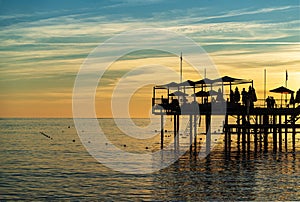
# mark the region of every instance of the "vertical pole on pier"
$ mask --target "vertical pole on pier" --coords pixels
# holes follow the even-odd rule
[[[208,114],[206,116],[206,154],[209,154],[210,153],[211,141],[211,116],[212,115]]]
[[[268,150],[268,138],[269,122],[269,116],[267,115],[263,115],[263,122],[264,124],[262,125],[266,126],[264,128],[264,152],[267,152]]]
[[[273,118],[273,152],[276,152],[277,150],[277,135],[276,120],[276,116],[274,113]]]
[[[279,116],[279,152],[283,151],[282,150],[282,118],[280,114]]]
[[[189,135],[190,139],[190,155],[192,153],[192,149],[193,135],[193,121],[191,113],[189,116],[189,122],[190,126],[189,124],[190,129],[189,133],[190,137]]]
[[[174,119],[173,117],[174,123],[174,150],[176,150],[176,143],[177,129],[177,121],[176,114],[174,114]]]
[[[163,149],[164,139],[164,116],[163,118],[162,109],[161,112],[161,149]]]
[[[180,83],[182,83],[182,53],[181,51],[180,60]]]
[[[287,126],[288,122],[288,118],[286,114],[285,117],[285,150],[287,153],[288,147],[288,130]]]

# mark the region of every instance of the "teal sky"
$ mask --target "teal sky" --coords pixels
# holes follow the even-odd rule
[[[289,71],[290,87],[295,89],[299,88],[300,70],[299,66],[300,62],[300,1],[277,1],[238,1],[204,0],[199,1],[125,0],[98,1],[94,0],[54,0],[50,1],[30,0],[25,1],[9,0],[0,0],[0,53],[0,81],[1,111],[0,116],[4,117],[11,116],[71,116],[71,96],[75,77],[80,66],[89,53],[100,43],[122,32],[140,28],[162,28],[180,33],[189,37],[201,45],[211,56],[222,73],[226,73],[244,78],[250,78],[266,66],[271,78],[270,87],[284,85],[284,79],[280,80],[282,72]],[[43,108],[54,109],[49,112]]]

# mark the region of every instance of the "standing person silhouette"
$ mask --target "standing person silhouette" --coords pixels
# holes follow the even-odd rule
[[[237,86],[235,89],[234,95],[234,99],[235,103],[239,103],[240,99],[240,94]]]
[[[223,95],[220,88],[219,87],[216,99],[217,102],[224,102],[225,101],[223,97]]]
[[[246,105],[247,101],[247,96],[248,98],[247,94],[248,94],[245,89],[244,87],[241,93],[242,95],[242,101],[243,105]]]
[[[271,101],[272,103],[270,96],[268,96],[266,100],[267,106],[267,108],[271,108]]]
[[[231,103],[235,103],[235,98],[234,93],[231,89],[230,92],[230,101]]]

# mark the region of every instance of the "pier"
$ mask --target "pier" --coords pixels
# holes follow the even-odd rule
[[[210,79],[206,78],[198,81],[186,81],[179,83],[172,82],[168,84],[156,86],[153,87],[152,108],[152,113],[160,117],[161,122],[160,135],[160,145],[162,150],[164,147],[164,135],[165,131],[164,124],[164,118],[171,116],[173,121],[174,141],[174,150],[178,149],[180,144],[179,139],[180,133],[187,133],[189,137],[190,153],[198,153],[197,146],[198,134],[205,134],[205,148],[207,155],[211,149],[212,128],[211,123],[215,116],[219,116],[223,117],[222,134],[225,152],[230,152],[233,147],[232,142],[233,137],[235,135],[237,151],[247,152],[252,151],[261,151],[268,152],[270,139],[272,138],[273,152],[287,152],[290,145],[295,152],[296,135],[300,133],[300,126],[297,122],[300,117],[300,106],[297,98],[300,92],[292,104],[289,100],[276,100],[271,97],[261,100],[257,99],[253,82],[253,80],[241,79],[226,76],[218,79]],[[180,132],[180,116],[186,117],[185,129]],[[200,130],[200,121],[205,121],[205,129]],[[282,93],[294,95],[292,90],[286,89]],[[224,88],[229,88],[226,95]],[[239,88],[243,90],[240,94]],[[249,88],[249,91],[244,91]]]

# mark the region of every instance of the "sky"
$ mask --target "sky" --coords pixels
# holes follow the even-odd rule
[[[202,0],[198,1],[156,0],[109,0],[105,1],[87,0],[29,0],[25,1],[17,0],[0,0],[0,97],[0,117],[72,117],[72,96],[75,79],[81,66],[89,54],[100,44],[119,34],[141,28],[158,28],[174,32],[190,38],[202,47],[212,59],[221,76],[228,75],[240,78],[253,79],[259,99],[263,99],[263,87],[264,69],[267,69],[267,89],[271,89],[285,84],[285,74],[288,70],[288,87],[296,92],[299,88],[300,72],[300,1],[260,1],[242,1]],[[111,117],[111,93],[114,87],[120,79],[129,69],[157,62],[173,68],[178,68],[178,60],[177,56],[159,52],[151,52],[142,53],[133,53],[114,62],[97,89],[95,103],[98,117]],[[136,117],[143,117],[148,116],[150,106],[152,93],[152,86],[148,84],[132,102],[135,107],[131,107],[131,113]],[[186,71],[185,78],[195,80],[199,79],[190,71]],[[184,68],[188,68],[189,64],[184,64]],[[278,98],[279,95],[270,94]]]

